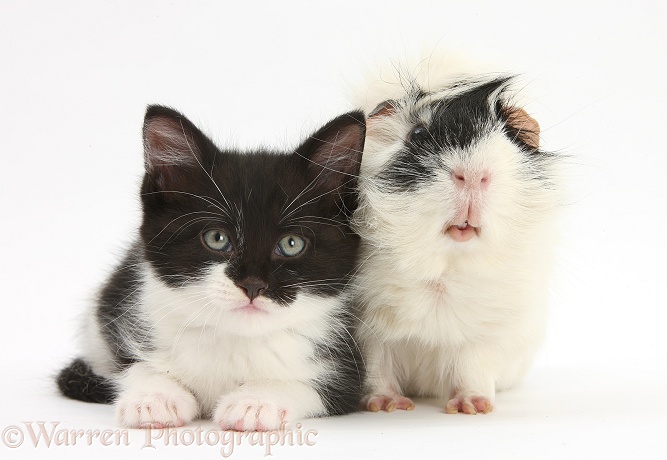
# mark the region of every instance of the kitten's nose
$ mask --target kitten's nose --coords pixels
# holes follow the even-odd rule
[[[248,277],[237,283],[237,286],[242,289],[247,296],[251,302],[257,297],[268,287],[266,283],[260,279],[256,277]]]

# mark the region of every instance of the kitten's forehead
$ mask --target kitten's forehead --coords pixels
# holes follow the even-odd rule
[[[305,162],[299,160],[298,155],[264,151],[246,153],[222,152],[211,177],[215,180],[208,185],[209,193],[216,193],[222,196],[229,207],[236,224],[243,218],[243,225],[251,225],[255,227],[279,225],[286,215],[293,217],[307,211],[308,208],[317,204],[317,189],[306,173]]]
[[[245,152],[223,151],[216,154],[216,161],[212,170],[212,175],[218,185],[233,191],[258,187],[270,188],[282,185],[285,175],[294,170],[295,165],[291,155],[278,152],[266,151],[251,151]]]

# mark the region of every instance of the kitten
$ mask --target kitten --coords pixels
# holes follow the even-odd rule
[[[431,59],[400,75],[396,82],[384,76],[375,83],[376,99],[368,104],[368,112],[365,150],[360,175],[360,203],[354,217],[355,228],[362,236],[362,266],[355,284],[360,287],[357,296],[363,315],[359,332],[368,372],[365,405],[371,411],[414,408],[412,401],[405,395],[434,396],[446,400],[445,412],[473,414],[492,410],[496,391],[513,386],[524,374],[543,335],[554,244],[556,240],[555,223],[560,197],[559,156],[539,150],[539,125],[527,112],[513,103],[512,78],[495,75],[457,74]]]
[[[290,154],[263,151],[250,153],[220,150],[184,116],[168,108],[152,106],[147,109],[143,131],[146,169],[141,190],[143,213],[140,237],[103,287],[87,321],[84,354],[61,372],[56,382],[65,396],[85,401],[115,403],[118,422],[127,427],[180,426],[198,417],[211,417],[225,430],[274,430],[283,423],[307,417],[344,414],[358,409],[364,369],[352,335],[355,329],[346,288],[354,268],[360,239],[350,229],[350,217],[357,203],[355,190],[365,132],[362,112],[352,112],[332,120]]]

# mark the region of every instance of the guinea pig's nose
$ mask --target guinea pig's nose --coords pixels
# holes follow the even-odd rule
[[[487,188],[489,180],[489,174],[486,170],[479,172],[471,172],[460,170],[454,170],[452,173],[452,180],[458,188],[479,188],[483,190]]]

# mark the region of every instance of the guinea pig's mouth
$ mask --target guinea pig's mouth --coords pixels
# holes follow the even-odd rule
[[[468,224],[468,221],[466,221],[462,224],[458,225],[452,225],[448,227],[445,232],[447,234],[453,239],[458,242],[466,242],[470,240],[474,237],[479,235],[480,228],[472,226]]]

